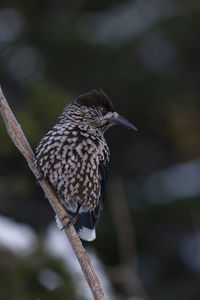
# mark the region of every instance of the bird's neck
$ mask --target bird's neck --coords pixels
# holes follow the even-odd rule
[[[58,126],[63,126],[67,128],[72,128],[72,130],[78,130],[87,132],[87,133],[92,135],[98,138],[99,139],[104,139],[104,133],[106,129],[107,128],[101,127],[93,127],[93,126],[81,123],[82,122],[74,121],[72,122],[71,118],[70,117],[67,121],[65,117],[64,123],[61,118]]]
[[[103,128],[99,128],[93,127],[89,125],[86,126],[86,125],[85,125],[80,124],[76,126],[81,130],[82,130],[86,131],[89,135],[90,134],[98,138],[99,139],[104,139],[104,131],[101,129]]]

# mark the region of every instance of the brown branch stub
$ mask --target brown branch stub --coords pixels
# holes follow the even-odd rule
[[[35,157],[34,153],[29,144],[20,126],[10,108],[4,96],[0,86],[0,112],[3,118],[9,135],[15,145],[25,158],[31,170],[34,174],[36,178],[39,178],[41,174],[38,168],[34,166]],[[75,254],[79,262],[85,277],[95,300],[104,300],[104,294],[102,288],[98,279],[94,271],[90,260],[82,245],[82,244],[73,226],[64,229],[67,236],[69,240]],[[66,211],[53,190],[49,184],[47,180],[41,180],[40,184],[44,192],[56,214],[64,227],[65,223],[66,225],[67,220],[62,218],[67,215]]]

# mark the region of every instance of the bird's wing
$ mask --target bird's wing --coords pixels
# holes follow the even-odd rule
[[[98,205],[94,211],[93,212],[93,217],[95,225],[95,227],[99,219],[103,209],[105,196],[105,191],[107,178],[108,162],[102,161],[100,161],[99,168],[100,180],[101,190],[100,197]]]
[[[101,194],[100,199],[102,203],[102,207],[104,202],[105,196],[105,191],[107,179],[108,164],[107,160],[106,162],[100,161],[99,169],[100,175],[101,181],[100,179],[101,185]]]
[[[105,189],[107,177],[107,173],[108,165],[107,160],[106,162],[100,161],[99,169],[100,181],[101,190],[99,202],[97,206],[93,211],[83,212],[79,213],[76,220],[75,227],[76,230],[80,238],[85,240],[90,241],[94,240],[96,237],[95,228],[101,215],[103,209],[105,194]],[[71,212],[68,213],[72,214]]]

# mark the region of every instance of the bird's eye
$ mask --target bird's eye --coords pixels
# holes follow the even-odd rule
[[[102,107],[101,112],[103,116],[106,115],[108,111],[107,108],[103,108]]]

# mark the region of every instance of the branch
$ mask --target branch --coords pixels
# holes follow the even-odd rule
[[[29,144],[20,126],[12,112],[4,96],[0,86],[0,112],[3,118],[9,135],[15,145],[25,158],[31,170],[37,179],[41,176],[40,170],[34,166],[35,157],[34,153]],[[79,238],[73,226],[72,226],[68,228],[65,227],[64,230],[69,240],[75,254],[79,262],[86,280],[90,288],[92,293],[95,300],[104,300],[104,294],[102,288],[98,279],[94,271],[89,258],[85,251]],[[51,186],[49,184],[47,180],[41,180],[40,184],[53,209],[58,217],[64,228],[68,221],[65,217],[67,213]]]

